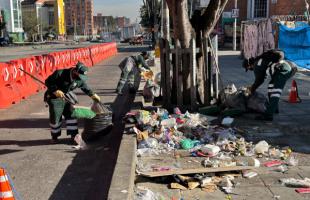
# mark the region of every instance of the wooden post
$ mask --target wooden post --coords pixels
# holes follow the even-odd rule
[[[161,73],[161,87],[163,98],[163,103],[164,107],[167,102],[167,91],[166,74],[166,50],[167,52],[166,45],[166,41],[164,39],[160,39],[159,41],[160,49],[160,55]]]
[[[170,47],[168,40],[165,40],[165,61],[164,59],[165,65],[165,70],[164,68],[165,74],[166,92],[166,96],[167,100],[166,103],[166,107],[170,107],[171,105],[171,71],[171,65],[170,56],[171,52]]]
[[[190,65],[191,63],[190,72],[190,77],[191,89],[191,110],[195,110],[196,108],[196,101],[197,93],[196,95],[197,85],[196,79],[197,75],[197,71],[196,56],[196,40],[193,38],[191,41],[191,46],[190,51],[191,49],[190,56]]]
[[[174,73],[176,82],[176,86],[177,102],[176,104],[179,106],[181,106],[183,103],[183,89],[182,70],[183,70],[182,67],[182,50],[180,45],[180,41],[178,40],[176,40],[175,49],[175,71]]]
[[[205,105],[210,105],[211,83],[211,70],[210,55],[208,46],[209,42],[208,41],[208,37],[204,37],[203,40],[203,49],[202,49],[204,57],[204,101]]]

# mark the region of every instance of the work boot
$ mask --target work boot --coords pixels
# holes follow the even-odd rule
[[[53,136],[51,140],[51,143],[54,144],[58,144],[59,142],[58,137],[54,136]]]
[[[279,114],[279,109],[278,107],[275,111],[275,114]]]
[[[121,91],[117,89],[116,88],[116,93],[119,95],[123,95],[122,91]]]
[[[136,93],[136,89],[133,87],[129,87],[129,93],[134,94]]]
[[[259,115],[255,117],[255,120],[266,121],[273,121],[273,117],[271,116],[263,115]]]

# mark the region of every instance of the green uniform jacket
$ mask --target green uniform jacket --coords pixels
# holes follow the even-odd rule
[[[69,69],[65,69],[56,71],[45,80],[45,83],[47,87],[46,95],[53,99],[57,97],[53,94],[56,90],[60,90],[65,93],[72,91],[77,88],[80,88],[86,95],[91,96],[95,93],[89,88],[85,82],[79,79],[77,80],[72,80],[71,75],[71,71],[74,68]]]
[[[257,57],[254,65],[254,69],[255,81],[253,85],[252,86],[252,90],[254,90],[255,91],[264,81],[266,77],[266,73],[269,67],[269,71],[272,77],[275,72],[276,71],[271,71],[271,66],[275,63],[279,62],[279,58],[277,56],[278,54],[271,50],[270,50]],[[290,70],[288,69],[284,68],[286,69],[284,70]]]
[[[138,55],[136,56],[132,56],[132,57],[135,61],[138,68],[142,67],[146,69],[150,70],[149,66],[146,64],[145,60],[142,55]]]

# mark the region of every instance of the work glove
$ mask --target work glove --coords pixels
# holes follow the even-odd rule
[[[58,98],[64,98],[65,96],[65,94],[60,90],[56,90],[54,93],[54,95]]]
[[[90,97],[95,101],[100,102],[100,97],[96,94],[95,94],[92,96]]]

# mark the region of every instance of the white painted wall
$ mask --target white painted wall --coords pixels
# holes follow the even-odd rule
[[[19,23],[21,27],[15,27],[14,22],[13,5],[13,1],[11,0],[0,0],[0,7],[1,7],[8,12],[5,13],[9,13],[9,20],[7,24],[7,28],[8,32],[23,32],[22,25],[22,20],[20,20],[21,12],[21,2],[24,0],[17,0],[19,5],[18,12],[18,23]]]

